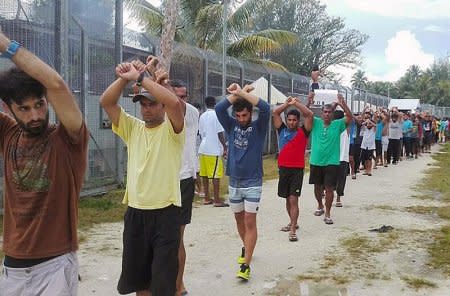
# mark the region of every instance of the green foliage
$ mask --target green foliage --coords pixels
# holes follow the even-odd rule
[[[253,19],[253,30],[258,31],[268,29],[288,30],[297,34],[299,41],[293,45],[284,47],[281,51],[270,55],[270,59],[278,63],[286,66],[290,71],[309,76],[313,65],[318,64],[322,72],[326,72],[329,67],[333,65],[341,65],[346,66],[358,64],[360,60],[361,47],[366,41],[368,37],[356,30],[346,29],[343,18],[329,16],[326,11],[326,7],[315,0],[296,1],[298,0],[274,0],[268,1],[254,14],[258,16]]]
[[[412,65],[400,79],[394,84],[387,82],[369,82],[367,89],[371,92],[383,95],[387,95],[387,87],[389,84],[390,97],[397,98],[411,98],[420,99],[422,103],[427,103],[442,106],[450,106],[450,64],[448,59],[443,59],[439,60],[436,60],[428,69],[422,70],[416,65]]]

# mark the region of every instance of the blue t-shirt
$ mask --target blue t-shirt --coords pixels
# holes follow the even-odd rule
[[[412,121],[408,119],[403,122],[402,133],[403,131],[403,136],[404,138],[408,138],[411,137],[411,130],[413,126]]]
[[[227,98],[223,98],[215,107],[218,120],[223,127],[226,133],[228,141],[228,152],[226,173],[232,180],[256,180],[251,182],[243,182],[241,187],[261,186],[263,174],[262,157],[266,135],[270,118],[270,105],[261,99],[258,101],[259,115],[257,120],[253,121],[247,127],[242,127],[237,120],[232,117],[228,114],[227,110],[231,105]]]
[[[382,140],[382,133],[384,126],[383,122],[381,121],[380,120],[377,124],[376,129],[375,140]]]
[[[278,145],[278,149],[280,152],[285,145],[285,144],[292,140],[297,134],[297,129],[292,130],[288,129],[284,123],[283,123],[281,127],[278,130],[279,134]]]

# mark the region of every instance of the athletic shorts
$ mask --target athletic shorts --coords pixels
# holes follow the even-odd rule
[[[373,156],[373,150],[367,149],[361,149],[361,162],[368,161],[368,160],[372,160]]]
[[[128,207],[125,214],[124,221],[122,267],[122,271],[119,280],[117,289],[120,294],[128,294],[143,290],[151,290],[153,295],[175,295],[176,289],[176,280],[178,272],[178,252],[180,237],[180,226],[181,208],[172,205],[165,208],[152,210],[145,210]]]
[[[229,186],[229,201],[231,209],[234,213],[239,213],[244,211],[250,213],[257,213],[259,209],[259,205],[262,191],[262,186],[258,186],[242,188],[238,188]]]
[[[195,192],[195,179],[191,177],[186,179],[180,180],[181,201],[182,205],[181,210],[181,225],[186,225],[191,223],[192,211],[193,203]]]
[[[280,167],[279,170],[278,193],[278,197],[279,196],[283,198],[286,198],[290,196],[295,196],[299,197],[301,194],[303,179],[303,175],[304,171],[303,168],[290,168]]]
[[[338,170],[339,169],[339,165],[335,165],[321,166],[310,165],[310,171],[309,184],[313,184],[323,186],[330,187],[334,189],[336,187]]]
[[[376,151],[376,155],[377,157],[382,156],[382,141],[380,140],[375,140]]]
[[[217,179],[222,177],[223,175],[223,166],[222,157],[220,156],[212,156],[200,154],[199,158],[200,160],[200,176],[202,177],[206,177],[209,179]]]
[[[25,268],[14,268],[3,266],[3,273],[0,279],[0,295],[35,295],[39,291],[41,296],[68,295],[77,295],[78,285],[78,274],[79,266],[77,256],[75,252],[71,252],[54,258],[39,264]]]

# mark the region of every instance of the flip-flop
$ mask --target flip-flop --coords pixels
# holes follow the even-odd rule
[[[181,292],[181,296],[185,296],[189,294],[188,293],[186,290]]]
[[[213,201],[211,200],[207,200],[209,201],[205,201],[204,200],[203,205],[209,205],[213,204]]]
[[[336,202],[335,206],[338,207],[343,207],[342,203],[340,202]]]
[[[315,216],[320,216],[324,214],[324,209],[316,209],[314,213]]]
[[[289,223],[288,225],[281,228],[280,231],[287,232],[288,232],[292,229],[290,229],[291,227]],[[299,225],[296,225],[296,229],[299,229]]]
[[[293,242],[298,241],[298,237],[297,237],[296,233],[290,233],[289,236],[289,241]]]
[[[229,204],[227,203],[214,203],[214,207],[229,207]]]

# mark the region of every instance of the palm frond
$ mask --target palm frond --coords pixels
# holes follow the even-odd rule
[[[269,60],[256,58],[242,58],[247,61],[255,64],[259,64],[276,70],[285,71],[287,72],[288,70],[284,66],[280,64]]]
[[[237,34],[238,33],[244,31],[248,26],[250,22],[251,16],[258,10],[263,7],[267,4],[268,0],[247,0],[232,13],[228,18],[228,22],[229,30]]]
[[[242,38],[237,41],[233,43],[228,47],[227,52],[229,55],[237,57],[242,56],[256,57],[257,56],[263,56],[270,53],[274,53],[280,50],[283,46],[288,45],[292,45],[298,40],[296,34],[290,32],[278,30],[265,30]]]
[[[162,29],[162,25],[164,17],[160,9],[151,4],[144,0],[125,0],[125,6],[130,10],[132,18],[136,19],[139,24],[143,26],[147,32],[155,34],[160,35]]]
[[[211,4],[205,6],[198,11],[197,16],[195,20],[195,30],[196,42],[199,47],[205,49],[213,47],[218,42],[220,42],[220,38],[223,29],[222,24],[223,8],[222,4]]]

